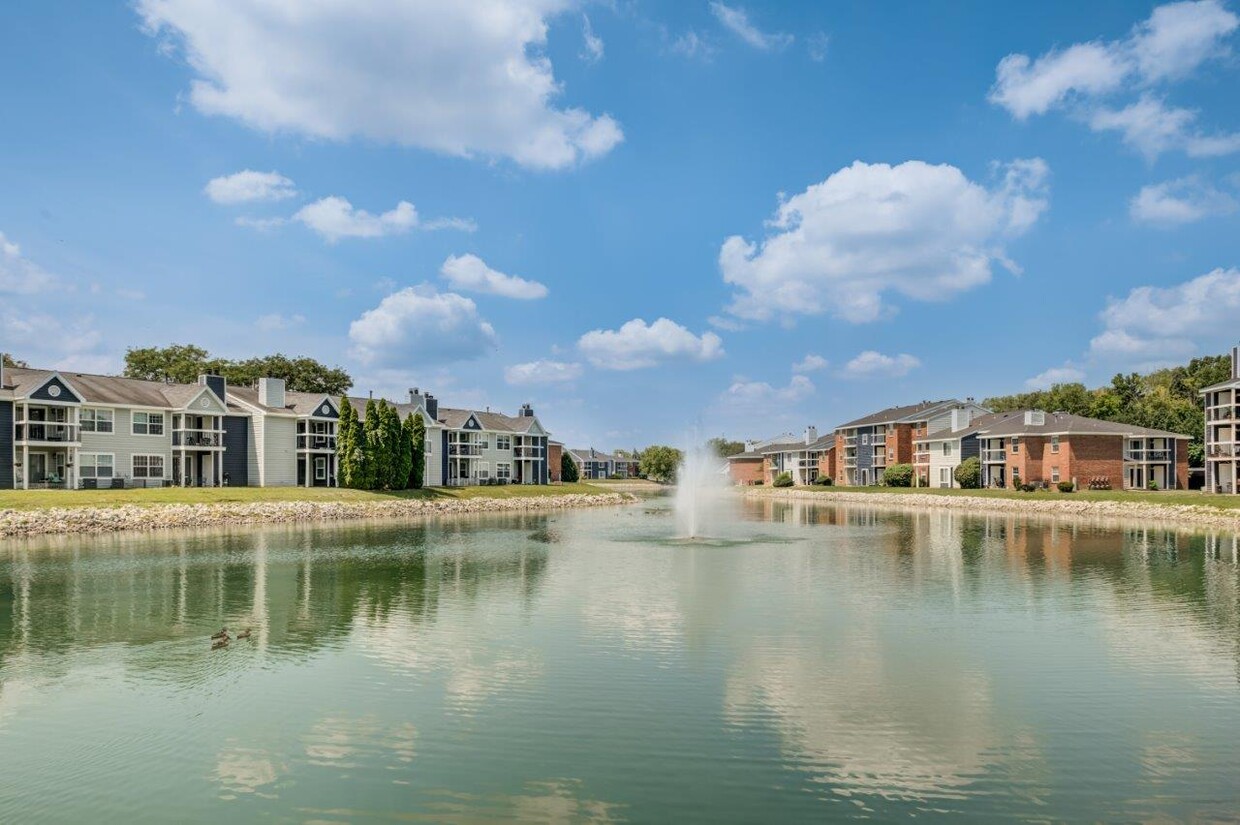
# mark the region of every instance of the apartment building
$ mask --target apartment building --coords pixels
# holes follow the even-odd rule
[[[938,428],[916,438],[914,442],[918,473],[917,485],[938,488],[956,488],[960,486],[955,479],[956,468],[967,458],[974,457],[981,459],[980,434],[986,427],[1002,422],[1011,417],[1020,416],[1021,412],[987,413],[972,417],[966,423],[962,420],[964,416],[953,416],[948,428]]]
[[[578,469],[579,479],[635,478],[639,476],[639,461],[625,454],[619,452],[611,454],[590,447],[586,448],[569,449],[568,454]]]
[[[1188,437],[1171,432],[1100,420],[1059,412],[1024,410],[988,424],[977,431],[984,487],[1010,487],[1016,482],[1052,485],[1064,481],[1074,482],[1079,489],[1098,487],[1113,489],[1188,489]]]
[[[288,392],[282,379],[264,378],[254,388],[228,387],[223,377],[203,375],[196,384],[176,384],[73,372],[0,367],[0,489],[101,488],[144,486],[336,486],[339,400],[322,394]],[[427,426],[426,486],[502,483],[547,484],[550,480],[547,458],[548,436],[528,404],[513,417],[494,412],[440,408],[435,397],[412,389],[408,402],[394,404],[403,420],[409,413],[422,415]],[[348,399],[364,420],[367,398]]]
[[[729,477],[733,484],[744,485],[771,484],[780,473],[788,472],[796,485],[813,484],[819,477],[831,475],[833,471],[835,442],[833,435],[819,436],[816,426],[807,427],[801,438],[786,434],[762,441],[747,441],[745,451],[727,458]]]
[[[1201,392],[1203,397],[1205,423],[1204,428],[1205,477],[1204,488],[1207,492],[1231,494],[1240,493],[1240,474],[1237,459],[1237,450],[1240,434],[1237,430],[1237,423],[1240,419],[1240,347],[1233,347],[1231,354],[1231,374],[1228,380],[1205,388]]]
[[[835,431],[836,484],[847,486],[864,486],[881,483],[886,467],[896,464],[912,464],[920,479],[928,479],[930,471],[928,452],[924,449],[915,450],[915,441],[925,442],[929,435],[959,425],[990,411],[971,400],[948,399],[940,401],[924,401],[917,404],[889,408],[841,425]]]

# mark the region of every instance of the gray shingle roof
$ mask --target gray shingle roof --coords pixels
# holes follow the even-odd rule
[[[1014,435],[1087,434],[1189,439],[1187,435],[1121,423],[1089,418],[1066,413],[1045,413],[1045,421],[1042,425],[1025,424],[1024,410],[977,431],[985,437],[996,437]]]
[[[1009,411],[1005,412],[984,414],[973,419],[969,425],[958,430],[952,431],[942,430],[914,440],[918,442],[947,440],[960,438],[975,434],[984,428],[997,425],[1009,418],[1023,416],[1023,411]]]
[[[12,386],[16,395],[21,396],[34,391],[54,374],[58,374],[81,395],[86,403],[93,404],[154,407],[182,409],[204,388],[198,384],[172,384],[113,376],[106,376],[68,371],[16,368],[5,368],[6,383]]]
[[[856,427],[899,422],[908,419],[916,420],[915,416],[921,415],[947,405],[964,403],[954,399],[948,399],[937,401],[924,401],[917,404],[889,408],[840,425],[836,430],[848,429]]]

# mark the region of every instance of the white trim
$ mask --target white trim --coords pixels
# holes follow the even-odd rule
[[[79,411],[78,421],[79,429],[79,438],[81,433],[90,433],[93,435],[98,435],[111,436],[116,435],[116,409],[109,407],[88,405],[84,404]],[[103,431],[95,429],[86,429],[84,416],[87,411],[96,412],[106,412],[110,414],[110,421],[112,428],[107,431]]]
[[[171,424],[170,418],[172,410],[161,410],[153,411],[136,411],[135,414],[131,414],[130,421],[131,426],[130,431],[131,436],[149,437],[162,438],[170,436]],[[147,416],[147,422],[148,432],[144,433],[137,432],[133,429],[136,425],[135,419],[137,412]],[[161,428],[161,432],[153,434],[149,432],[150,416],[157,412],[160,416],[162,421]]]
[[[168,474],[169,464],[166,454],[162,453],[135,453],[130,456],[130,474],[131,478],[155,479],[166,479],[170,477]],[[148,475],[138,476],[134,464],[134,459],[142,457],[147,459],[156,458],[160,459],[161,465],[161,475],[155,476],[149,474],[149,460],[148,463]]]
[[[117,477],[117,470],[115,457],[115,453],[90,452],[86,452],[79,450],[77,458],[77,473],[79,480],[87,478],[107,478],[109,479]],[[95,463],[96,475],[86,477],[83,472],[86,457],[97,458],[101,456],[106,456],[110,458],[111,470],[109,476],[99,476],[97,473],[97,462]]]

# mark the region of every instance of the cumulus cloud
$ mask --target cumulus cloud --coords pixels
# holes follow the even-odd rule
[[[33,294],[51,289],[55,284],[55,279],[31,260],[22,255],[19,245],[9,239],[0,231],[0,293],[25,294]]]
[[[582,364],[549,360],[538,360],[531,362],[513,365],[505,369],[505,379],[508,384],[518,386],[565,383],[580,378],[583,372]]]
[[[506,274],[488,267],[482,259],[472,254],[459,256],[449,256],[442,265],[441,274],[452,287],[463,290],[496,295],[521,300],[531,300],[544,298],[548,293],[547,287],[541,283]]]
[[[578,342],[579,349],[595,367],[613,370],[630,370],[651,367],[671,360],[709,361],[724,355],[721,338],[713,332],[704,332],[698,337],[684,327],[666,318],[660,318],[648,325],[643,319],[633,319],[616,330],[595,330],[582,335]]]
[[[347,199],[337,196],[329,196],[302,207],[293,217],[332,243],[342,238],[370,238],[406,232],[418,225],[418,215],[414,205],[406,201],[400,201],[394,209],[378,215],[354,207]]]
[[[234,204],[261,201],[277,201],[293,197],[297,192],[293,181],[277,172],[260,172],[248,169],[233,174],[214,178],[208,182],[204,189],[205,194],[214,202],[220,204]]]
[[[1144,186],[1130,202],[1130,215],[1136,221],[1164,227],[1186,224],[1209,217],[1232,213],[1237,209],[1237,201],[1232,196],[1197,178],[1191,176],[1162,183]]]
[[[1096,131],[1119,131],[1124,141],[1149,157],[1171,150],[1181,150],[1192,156],[1215,156],[1240,150],[1240,134],[1207,135],[1196,128],[1197,112],[1165,104],[1151,89],[1187,78],[1204,63],[1228,55],[1227,40],[1240,24],[1240,20],[1218,0],[1192,0],[1159,6],[1124,39],[1079,43],[1052,50],[1035,59],[1023,54],[1008,55],[999,62],[989,99],[1021,120],[1067,106]],[[1118,108],[1102,104],[1103,98],[1122,94],[1139,96],[1137,100]]]
[[[1025,387],[1030,390],[1046,390],[1057,384],[1083,382],[1085,375],[1083,371],[1071,366],[1066,365],[1061,367],[1050,368],[1041,373],[1026,380]]]
[[[423,148],[453,156],[507,158],[532,169],[560,169],[604,155],[624,139],[621,127],[612,117],[558,104],[563,90],[545,53],[549,20],[574,5],[568,0],[485,0],[447,3],[380,0],[364,3],[205,3],[194,0],[139,0],[134,4],[147,32],[160,39],[163,50],[183,57],[195,74],[187,97],[203,114],[234,118],[255,129],[339,141],[357,138]]]
[[[1201,336],[1220,337],[1229,333],[1240,310],[1240,268],[1219,269],[1172,287],[1139,286],[1133,289],[1124,298],[1111,300],[1100,315],[1105,329],[1091,340],[1090,355],[1103,360],[1118,362],[1138,368],[1155,366],[1177,361],[1197,351]]]
[[[800,373],[807,373],[822,370],[829,366],[829,361],[825,358],[816,354],[808,354],[803,358],[792,366],[793,372]]]
[[[605,49],[604,42],[594,31],[588,16],[583,13],[582,18],[582,28],[584,49],[583,58],[592,63],[596,63],[603,58]]]
[[[905,376],[914,369],[920,366],[920,360],[909,354],[887,355],[871,350],[861,353],[848,362],[841,372],[842,377],[856,379],[860,378],[881,377],[897,378]]]
[[[810,379],[804,375],[793,375],[786,387],[773,387],[769,382],[749,381],[739,377],[728,388],[726,395],[729,400],[743,402],[753,405],[760,405],[772,402],[778,402],[782,404],[794,403],[802,400],[813,394],[816,388]]]
[[[870,322],[890,314],[883,293],[894,292],[915,300],[941,300],[988,282],[994,262],[1014,270],[1004,251],[1004,242],[1028,231],[1047,206],[1048,165],[1038,158],[1016,161],[999,168],[1001,178],[991,189],[970,181],[957,167],[910,161],[895,166],[856,162],[783,202],[767,225],[771,231],[759,244],[734,235],[723,243],[718,259],[724,280],[740,289],[728,311],[738,317],[765,320],[777,315],[830,313],[853,322]]]
[[[747,13],[743,8],[729,6],[719,2],[712,2],[709,7],[719,23],[739,37],[742,41],[755,48],[766,51],[783,49],[792,43],[794,38],[791,34],[775,32],[769,33],[761,30],[750,21]]]
[[[403,289],[383,298],[376,307],[365,312],[350,325],[349,334],[354,357],[368,365],[406,366],[415,361],[434,361],[449,362],[477,358],[495,349],[498,339],[492,325],[479,316],[476,305],[471,299],[455,293],[441,293],[428,285]]]

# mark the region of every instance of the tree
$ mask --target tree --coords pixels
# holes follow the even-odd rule
[[[340,486],[355,488],[359,487],[361,480],[360,474],[361,454],[361,428],[356,411],[346,396],[342,396],[339,403],[340,415],[337,426],[337,479]]]
[[[402,477],[401,472],[404,462],[401,455],[405,444],[402,423],[394,406],[390,405],[385,401],[380,401],[379,406],[380,423],[379,432],[379,452],[381,456],[378,467],[378,476],[376,489],[394,490],[403,489],[408,477],[408,470]]]
[[[204,348],[188,344],[173,344],[166,347],[131,348],[126,352],[124,376],[137,379],[181,383],[195,383],[201,374],[218,374],[235,386],[252,386],[262,377],[284,379],[288,390],[333,395],[346,393],[352,384],[352,379],[344,369],[329,367],[309,357],[290,358],[280,353],[237,361],[213,357]]]
[[[563,450],[561,458],[561,481],[565,483],[572,483],[579,481],[579,471],[576,463],[571,457],[567,450]]]
[[[677,471],[682,459],[681,451],[673,447],[662,445],[647,447],[642,453],[639,465],[639,470],[641,475],[652,480],[663,483],[670,483],[675,481]]]
[[[981,487],[981,463],[979,457],[972,456],[963,460],[956,468],[953,474],[956,482],[962,489],[977,489]]]
[[[743,442],[729,440],[722,436],[710,438],[707,442],[707,446],[718,458],[725,458],[742,453],[746,450]]]
[[[24,368],[22,369],[28,368],[28,363],[22,360],[12,358],[8,353],[3,353],[3,367]]]
[[[912,483],[914,468],[911,464],[895,464],[886,468],[882,477],[882,482],[883,486],[892,487],[910,487]]]
[[[410,415],[407,421],[410,428],[410,471],[408,479],[408,486],[412,489],[421,489],[424,484],[426,464],[425,444],[426,440],[426,426],[425,421],[421,415],[415,413]]]
[[[360,489],[374,490],[378,482],[378,458],[380,418],[377,405],[373,398],[369,398],[365,407],[361,428],[358,454],[359,458],[358,479],[356,486]]]
[[[786,471],[778,474],[772,479],[772,487],[783,488],[794,486],[794,482],[790,473]]]

